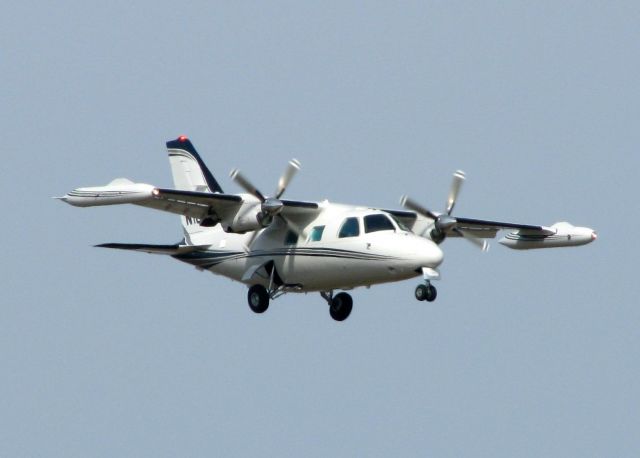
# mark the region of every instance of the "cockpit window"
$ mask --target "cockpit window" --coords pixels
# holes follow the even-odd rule
[[[410,230],[399,218],[392,214],[390,214],[390,216],[394,221],[396,223],[400,230],[407,232],[410,232]]]
[[[340,229],[338,237],[341,238],[352,237],[356,237],[360,234],[358,218],[354,217],[350,217],[345,219]]]
[[[321,240],[322,236],[325,226],[323,225],[321,226],[314,226],[312,230],[309,237],[309,241],[313,242]]]
[[[382,214],[375,214],[371,215],[364,216],[364,222],[365,232],[367,233],[379,231],[395,230],[395,227],[390,219],[386,215]]]

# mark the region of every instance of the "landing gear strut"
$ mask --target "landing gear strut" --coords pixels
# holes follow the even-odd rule
[[[437,291],[435,287],[427,280],[426,284],[421,284],[416,287],[415,292],[415,296],[417,300],[421,301],[425,301],[431,302],[435,300],[437,296]]]
[[[343,321],[347,319],[352,311],[353,303],[352,297],[348,293],[342,292],[334,296],[332,291],[330,292],[321,292],[322,297],[326,300],[329,305],[330,316],[337,321]]]

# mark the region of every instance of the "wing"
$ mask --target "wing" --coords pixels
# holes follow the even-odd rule
[[[154,188],[151,192],[152,198],[135,204],[159,210],[187,216],[197,219],[203,219],[215,215],[221,220],[229,217],[237,213],[245,200],[239,195],[178,190],[158,188]]]
[[[459,230],[480,238],[494,238],[500,230],[515,230],[522,234],[546,236],[557,233],[554,229],[544,226],[524,224],[458,217],[451,218],[455,222],[446,230],[446,235],[452,237],[460,237]],[[382,210],[392,215],[407,227],[417,234],[426,236],[433,227],[434,219],[426,217],[415,212],[403,210]]]
[[[187,216],[199,219],[215,216],[220,220],[228,220],[238,213],[244,203],[258,205],[253,200],[252,196],[201,192],[154,188],[152,191],[153,199],[135,203],[138,205]],[[317,203],[291,200],[282,200],[283,205],[282,214],[297,221],[303,222],[317,216],[319,212]]]
[[[243,202],[243,198],[238,195],[165,189],[142,183],[135,183],[123,178],[112,181],[107,186],[78,188],[59,198],[70,205],[81,207],[127,204],[133,204],[199,219],[205,218],[213,212],[221,216],[237,212]]]
[[[494,238],[498,231],[508,229],[522,231],[532,234],[546,235],[550,235],[554,233],[552,229],[542,226],[504,222],[475,219],[460,217],[455,217],[456,224],[446,232],[448,236],[457,237],[461,236],[453,229],[456,228],[481,238]]]
[[[258,201],[253,196],[180,190],[160,188],[145,183],[135,183],[127,179],[119,178],[105,186],[78,188],[59,198],[70,205],[82,207],[127,204],[132,204],[199,219],[203,219],[214,216],[219,220],[232,219],[241,209],[244,204],[257,205]],[[282,200],[283,206],[283,215],[298,219],[307,219],[314,218],[320,213],[318,203],[292,200]]]

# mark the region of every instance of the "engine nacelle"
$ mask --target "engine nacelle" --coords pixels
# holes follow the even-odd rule
[[[231,220],[227,219],[220,222],[224,231],[230,233],[245,233],[251,231],[262,229],[263,227],[258,218],[259,211],[259,207],[254,211],[238,212]]]
[[[244,233],[261,229],[268,226],[273,218],[265,218],[262,213],[261,203],[251,196],[247,195],[242,195],[245,201],[235,214],[228,215],[220,221],[220,223],[224,231],[230,233]]]
[[[499,243],[513,249],[532,249],[574,246],[584,245],[596,240],[597,234],[593,229],[584,227],[576,227],[566,222],[559,222],[548,228],[548,234],[520,230],[509,233],[499,241]]]

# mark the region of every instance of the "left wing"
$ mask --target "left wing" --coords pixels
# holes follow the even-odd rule
[[[549,235],[553,233],[552,229],[542,226],[505,222],[476,219],[460,217],[449,217],[450,222],[445,231],[446,236],[461,237],[456,229],[469,233],[477,237],[484,238],[494,238],[499,230],[510,229],[521,230],[542,235]],[[381,210],[392,215],[415,233],[419,235],[427,235],[428,231],[434,227],[435,219],[427,217],[416,212],[403,210]]]
[[[447,236],[459,237],[461,235],[454,228],[481,238],[494,238],[498,231],[505,229],[512,229],[525,231],[542,235],[549,235],[554,234],[552,230],[543,226],[532,225],[515,223],[484,220],[460,217],[454,217],[455,225],[446,231]]]
[[[459,217],[449,217],[446,222],[444,233],[446,237],[462,237],[467,236],[484,239],[495,238],[498,232],[502,230],[510,230],[498,243],[510,248],[515,249],[530,249],[562,247],[583,245],[596,240],[597,234],[593,229],[586,227],[577,227],[565,222],[556,223],[549,227],[545,226],[494,221]],[[435,227],[435,220],[415,212],[400,210],[382,210],[392,215],[416,234],[431,238],[431,232]]]
[[[458,217],[452,214],[459,192],[467,176],[463,171],[458,170],[454,173],[446,203],[445,211],[441,213],[432,211],[406,195],[401,198],[400,202],[408,211],[386,210],[392,215],[409,227],[416,234],[428,237],[438,244],[448,237],[463,237],[485,250],[489,247],[487,242],[478,239],[494,238],[499,230],[511,230],[513,231],[499,242],[511,248],[521,249],[581,245],[595,240],[596,236],[592,229],[575,227],[568,223],[557,223],[550,227]]]

